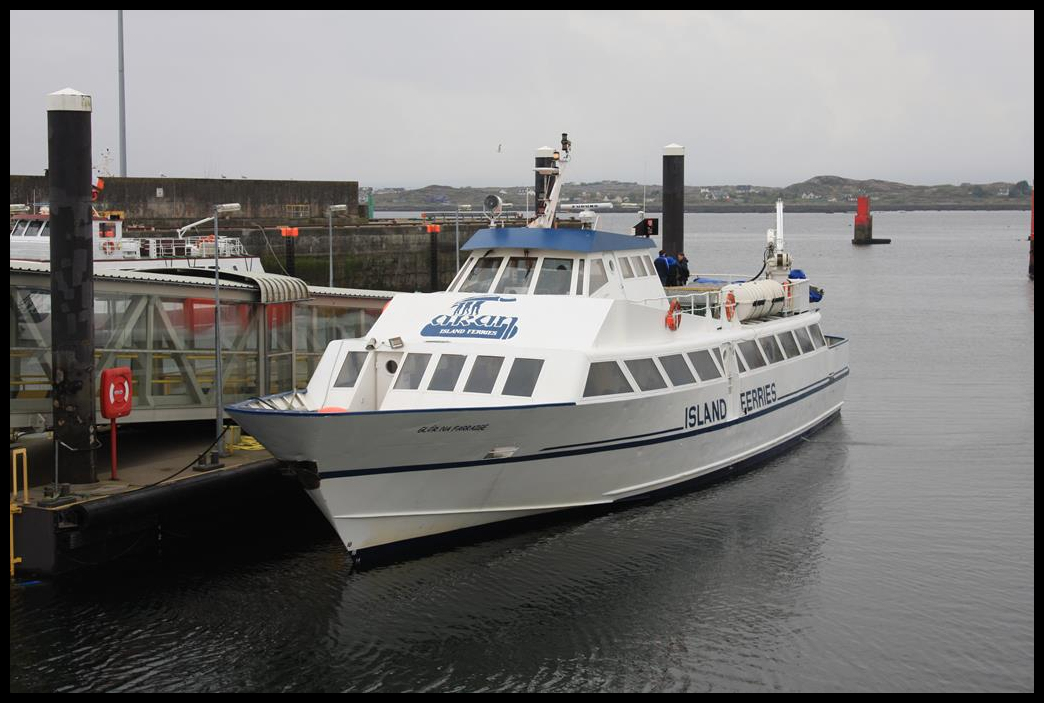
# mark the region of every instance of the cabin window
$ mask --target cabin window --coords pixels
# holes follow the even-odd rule
[[[584,391],[584,397],[598,396],[633,392],[632,388],[616,361],[591,363]]]
[[[644,256],[638,256],[633,258],[636,263],[636,270],[642,270],[642,275],[647,276],[651,275],[651,272]]]
[[[630,360],[624,361],[628,369],[642,391],[650,391],[666,388],[666,384],[662,376],[652,360],[652,359],[642,359]]]
[[[517,358],[513,363],[504,386],[502,393],[508,395],[531,397],[544,362],[542,359]]]
[[[796,336],[802,352],[807,353],[814,351],[815,347],[813,345],[806,329],[802,327],[803,328],[797,328],[794,332]]]
[[[466,358],[464,355],[444,354],[440,357],[428,386],[428,390],[445,391],[453,391],[462,370]]]
[[[464,280],[460,288],[460,292],[479,293],[484,293],[488,292],[491,284],[503,260],[503,257],[493,257],[489,258],[480,258],[474,265]]]
[[[813,324],[808,327],[813,341],[817,349],[826,345],[825,340],[818,324]]]
[[[690,360],[696,370],[697,374],[701,380],[706,381],[712,380],[721,377],[721,373],[715,363],[708,350],[699,350],[688,354]]]
[[[431,358],[431,354],[426,354],[408,353],[402,365],[397,379],[394,386],[395,389],[407,389],[414,390],[419,388],[421,380]]]
[[[470,266],[475,259],[469,259],[461,268],[458,272],[453,281],[447,290],[451,291],[456,290],[458,285],[464,276],[466,271],[468,271]]]
[[[674,386],[678,386],[696,383],[696,380],[694,377],[683,357],[680,355],[674,355],[659,357],[660,362]]]
[[[740,374],[746,373],[748,369],[747,368],[743,361],[743,357],[736,353],[737,366]]]
[[[494,293],[524,294],[528,291],[537,262],[536,257],[511,257],[495,288]]]
[[[778,337],[786,353],[788,358],[792,358],[798,356],[800,352],[792,334],[790,331],[779,333]]]
[[[539,275],[533,294],[565,295],[569,293],[571,284],[573,263],[572,259],[545,257],[542,261]]]
[[[349,352],[346,357],[335,381],[334,386],[339,388],[350,387],[354,386],[362,368],[368,352]]]
[[[606,273],[603,261],[600,259],[592,259],[590,269],[590,278],[589,295],[593,295],[608,283],[608,277]]]
[[[584,289],[585,260],[581,258],[578,262],[578,268],[575,291],[575,295],[583,295]]]
[[[24,236],[30,237],[34,237],[39,236],[43,228],[44,221],[30,221],[24,234]]]
[[[743,357],[746,360],[748,368],[753,369],[760,368],[767,365],[755,341],[753,340],[739,342],[739,347]]]
[[[710,349],[710,350],[718,364],[718,367],[723,371],[726,369],[725,364],[720,350],[717,346]]]
[[[11,236],[24,236],[25,230],[28,225],[30,221],[24,220],[16,221],[15,227],[12,231]]]
[[[769,363],[777,363],[784,360],[785,358],[781,349],[773,336],[761,338],[760,342]]]
[[[499,374],[504,358],[496,356],[483,356],[479,355],[476,359],[464,388],[464,392],[491,393]]]
[[[620,257],[620,266],[623,278],[628,279],[634,277],[634,273],[630,262],[627,257]]]

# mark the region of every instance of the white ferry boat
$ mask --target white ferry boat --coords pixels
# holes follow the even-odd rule
[[[820,309],[810,303],[808,279],[790,277],[791,263],[778,228],[770,233],[764,276],[752,282],[713,284],[698,292],[668,295],[653,266],[654,244],[646,238],[589,230],[553,228],[563,158],[548,175],[548,208],[526,228],[492,228],[478,231],[464,247],[469,257],[446,292],[395,295],[366,338],[335,341],[328,346],[306,390],[250,400],[226,407],[229,414],[276,456],[291,464],[350,552],[551,511],[621,502],[734,472],[780,451],[837,416],[843,403],[848,367],[846,340],[822,333]]]
[[[191,229],[214,218],[206,218],[177,230],[177,236],[164,238],[125,238],[122,219],[104,217],[96,213],[92,219],[93,239],[93,260],[95,270],[178,268],[214,268],[214,235],[185,236]],[[12,205],[10,240],[10,261],[50,262],[50,217],[46,211],[39,213],[19,213]],[[250,255],[239,239],[218,235],[218,259],[220,268],[230,270],[264,272],[259,258]]]

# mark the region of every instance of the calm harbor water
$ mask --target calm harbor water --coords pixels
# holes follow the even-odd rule
[[[216,537],[206,551],[121,566],[65,582],[11,585],[11,691],[1032,691],[1034,687],[1034,288],[1027,276],[1029,214],[1021,212],[875,213],[875,236],[893,238],[892,245],[858,248],[850,244],[852,215],[788,214],[784,233],[798,266],[825,289],[823,332],[850,338],[851,372],[842,418],[794,450],[739,478],[672,498],[487,535],[354,572],[339,542],[294,501],[280,522],[309,525],[241,546]],[[772,214],[686,215],[686,249],[693,271],[756,273]],[[634,215],[607,215],[600,228],[627,232]],[[244,520],[269,521],[246,510]]]

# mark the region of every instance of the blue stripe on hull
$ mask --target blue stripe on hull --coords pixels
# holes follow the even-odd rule
[[[367,561],[359,563],[369,565],[378,565],[386,558],[399,558],[416,554],[424,550],[465,542],[470,538],[491,538],[544,524],[550,524],[585,514],[602,514],[629,504],[690,492],[733,478],[758,467],[774,457],[787,451],[806,438],[822,429],[840,417],[840,408],[808,429],[792,438],[749,458],[673,485],[617,500],[613,503],[568,508],[484,524],[432,535],[428,535],[363,549],[352,554],[367,554]]]
[[[847,367],[840,372],[807,387],[783,397],[775,404],[763,410],[726,422],[710,427],[655,437],[635,436],[644,438],[603,446],[583,447],[560,451],[547,451],[540,454],[470,461],[343,470],[320,473],[320,479],[326,479],[419,471],[429,471],[497,464],[536,461],[631,448],[677,440],[717,431],[751,420],[757,419],[771,412],[775,412],[793,403],[801,400],[829,387],[847,376],[849,372]],[[662,433],[655,432],[649,434],[658,435]]]

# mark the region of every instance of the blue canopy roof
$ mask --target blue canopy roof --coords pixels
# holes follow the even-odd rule
[[[535,228],[498,228],[478,230],[460,249],[465,250],[490,249],[497,248],[542,249],[588,253],[595,252],[655,248],[656,244],[647,237],[630,236],[595,230]]]

